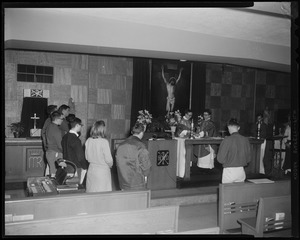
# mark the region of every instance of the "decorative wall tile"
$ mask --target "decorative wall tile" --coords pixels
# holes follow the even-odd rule
[[[242,85],[238,85],[232,84],[231,89],[231,96],[235,98],[240,97],[241,97],[242,87]]]
[[[87,115],[88,119],[94,119],[94,117],[96,114],[96,106],[97,106],[96,104],[88,103],[88,113]],[[89,124],[90,124],[89,120],[88,123]]]
[[[88,59],[88,69],[90,73],[97,73],[98,71],[98,57],[96,56],[89,56]]]
[[[54,70],[54,79],[53,83],[55,84],[64,85],[71,85],[72,77],[72,69],[70,68],[55,67]]]
[[[14,91],[15,88],[16,90],[17,84],[15,80],[16,80],[16,64],[10,63],[5,63],[5,79],[4,83],[5,91],[5,99],[9,100],[8,99],[14,100],[18,99],[15,97],[17,97]]]
[[[266,73],[267,72],[258,70],[257,72],[256,79],[256,84],[266,84]]]
[[[127,70],[126,74],[128,77],[132,77],[133,75],[133,59],[132,58],[128,58],[127,61]]]
[[[122,75],[115,75],[114,83],[113,88],[114,89],[126,90],[126,76]]]
[[[112,102],[110,103],[115,104],[125,104],[126,102],[126,92],[122,90],[111,89],[113,90],[111,90],[112,96]]]
[[[89,88],[93,88],[95,89],[97,88],[98,74],[98,73],[93,72],[89,72],[89,80],[88,84]]]
[[[54,85],[53,84],[52,89],[50,92],[51,99],[55,99],[60,101],[58,102],[62,102],[66,104],[67,104],[69,99],[71,96],[71,86],[69,85]]]
[[[53,66],[54,64],[54,53],[47,53],[41,52],[37,52],[37,65],[48,66]]]
[[[88,103],[97,103],[97,92],[98,92],[96,88],[89,88],[88,91],[88,95],[87,93],[88,97]]]
[[[102,56],[98,57],[98,73],[110,75],[111,74],[113,74],[113,67],[114,59],[113,57],[109,58],[110,57],[100,57]]]
[[[275,86],[273,85],[267,85],[266,88],[266,95],[265,93],[266,98],[274,98],[275,96]]]
[[[224,77],[223,75],[222,83],[227,84],[231,84],[232,82],[232,73],[230,72],[224,72]]]
[[[76,69],[72,69],[72,85],[79,85],[86,86],[88,82],[89,78],[89,75],[87,70]]]
[[[80,102],[87,103],[87,87],[85,86],[76,86],[72,85],[71,88],[71,97],[73,98],[74,102]]]
[[[125,120],[117,119],[112,119],[110,122],[110,133],[113,134],[126,134],[125,127]]]
[[[222,84],[221,89],[221,96],[230,96],[231,92],[231,84]]]
[[[97,103],[100,104],[111,104],[112,102],[112,97],[111,90],[109,89],[98,89],[97,96]]]
[[[248,84],[254,86],[255,82],[255,73],[256,72],[253,71],[249,72],[243,73],[242,78],[243,76],[243,84]]]
[[[122,75],[126,75],[127,71],[127,63],[126,59],[122,58],[114,58],[113,61],[113,73],[115,74],[117,73]]]
[[[18,54],[17,59],[17,63],[20,64],[37,65],[38,53],[38,52],[23,51],[19,51]]]
[[[114,85],[115,77],[114,75],[98,74],[97,86],[98,88],[107,89],[111,89],[111,85],[112,86]]]
[[[125,89],[128,90],[132,91],[130,90],[132,90],[133,80],[132,76],[126,76],[126,85]]]
[[[111,104],[103,104],[99,105],[98,103],[96,110],[97,112],[95,113],[96,119],[100,120],[103,119],[110,119],[111,117]]]
[[[72,62],[72,67],[73,69],[88,70],[89,68],[89,60],[88,62],[89,58],[88,55],[73,55],[71,56]]]
[[[272,84],[273,86],[273,84],[277,84],[276,81],[277,77],[276,73],[272,72],[268,72],[270,71],[266,72],[266,85]]]
[[[222,81],[222,72],[220,71],[211,71],[210,76],[210,82],[215,83],[221,83]]]
[[[240,72],[232,72],[232,84],[242,84],[243,78],[243,74]]]
[[[16,64],[18,61],[17,62],[18,56],[18,51],[11,50],[7,50],[4,52],[5,62],[6,63],[12,63]]]
[[[221,96],[221,89],[222,85],[217,83],[211,83],[211,87],[210,94],[212,96]]]
[[[55,53],[54,56],[54,66],[57,67],[67,67],[71,68],[72,66],[72,59],[71,54]]]
[[[213,97],[213,95],[210,99],[210,108],[219,108],[220,104],[221,104],[220,101],[221,101],[220,97]]]
[[[123,105],[118,105],[112,104],[111,107],[111,118],[114,119],[125,119],[125,106]]]

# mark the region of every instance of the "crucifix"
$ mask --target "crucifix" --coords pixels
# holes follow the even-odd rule
[[[35,112],[33,117],[30,118],[34,120],[34,129],[36,129],[36,120],[39,119],[41,119],[35,115],[37,114]]]

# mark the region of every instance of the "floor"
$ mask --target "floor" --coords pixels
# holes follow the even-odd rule
[[[216,200],[201,203],[184,205],[179,205],[178,232],[182,232],[186,231],[210,228],[217,227],[217,198]],[[195,195],[195,197],[199,197],[195,193],[198,189],[202,189],[202,196],[213,194],[217,193],[218,186],[221,181],[221,172],[216,169],[212,171],[205,172],[201,172],[201,170],[192,169],[191,174],[191,180],[188,184],[188,182],[179,181],[177,189],[174,189],[173,196],[171,195],[170,191],[158,191],[152,194],[153,198],[162,198],[168,196],[162,196],[158,194],[169,194],[169,197],[173,197],[180,196],[180,191],[183,196],[183,192],[187,195]],[[6,197],[10,196],[11,199],[27,197],[26,190],[26,182],[22,183],[19,182],[15,183],[5,183],[5,191]],[[260,174],[253,176],[247,176],[247,178],[263,178],[267,176]]]

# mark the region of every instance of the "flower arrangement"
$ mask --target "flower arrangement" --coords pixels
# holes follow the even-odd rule
[[[142,110],[138,111],[139,115],[138,114],[137,122],[141,123],[145,125],[146,125],[152,122],[152,115],[148,112],[150,111],[145,110]]]
[[[14,137],[19,137],[20,134],[24,132],[24,127],[22,123],[20,122],[14,122],[16,123],[12,123],[9,125],[8,126],[13,134],[16,136]]]
[[[176,112],[168,112],[165,117],[166,121],[169,126],[174,126],[178,125],[179,121],[180,123],[181,118],[181,114],[179,110],[174,111]]]

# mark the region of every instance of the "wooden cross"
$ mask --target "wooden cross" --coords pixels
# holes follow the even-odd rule
[[[34,129],[36,129],[36,120],[39,119],[41,119],[35,115],[37,114],[35,112],[33,117],[30,118],[34,120]]]

